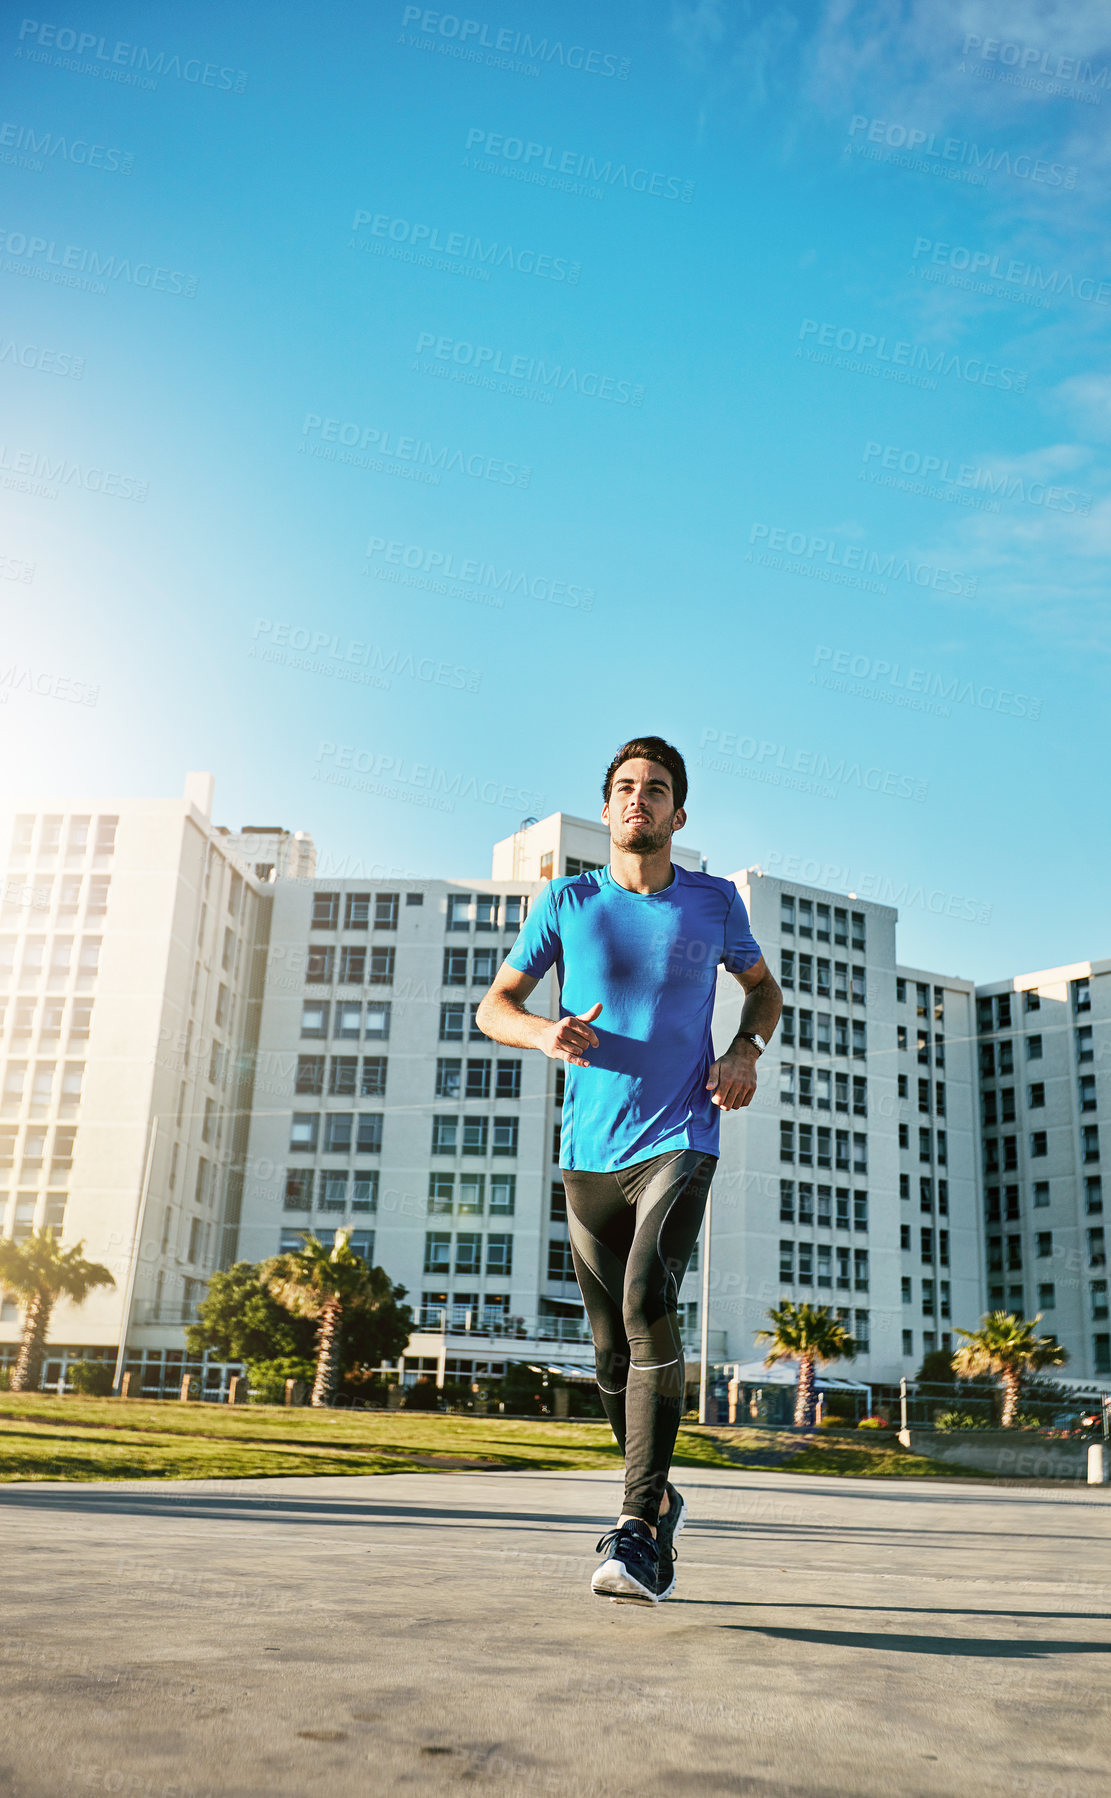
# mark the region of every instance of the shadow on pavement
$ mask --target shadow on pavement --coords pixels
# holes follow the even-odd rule
[[[1111,1653],[1111,1644],[1069,1641],[996,1640],[808,1629],[775,1628],[737,1624],[724,1627],[787,1642],[804,1642],[823,1646],[863,1648],[924,1655],[1019,1659],[1039,1659],[1057,1655]]]

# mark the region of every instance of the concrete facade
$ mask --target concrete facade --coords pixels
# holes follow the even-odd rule
[[[589,1336],[571,1263],[558,1161],[563,1069],[538,1055],[501,1049],[473,1030],[473,1011],[544,880],[604,864],[610,844],[602,824],[557,813],[495,844],[490,878],[424,880],[344,863],[343,877],[317,874],[311,837],[267,827],[232,832],[212,824],[212,778],[191,775],[183,800],[54,803],[17,818],[0,928],[5,1008],[0,1170],[9,1175],[2,1228],[17,1236],[49,1221],[115,1272],[118,1287],[53,1320],[56,1355],[115,1351],[125,1319],[131,1363],[180,1364],[184,1331],[215,1268],[276,1253],[311,1230],[352,1229],[356,1245],[405,1286],[418,1320],[407,1365],[478,1377],[514,1358],[589,1368]],[[785,1001],[784,1020],[759,1067],[758,1097],[747,1113],[724,1116],[713,1202],[709,1337],[713,1361],[751,1360],[754,1334],[780,1296],[833,1304],[863,1346],[852,1375],[869,1386],[896,1381],[990,1306],[1041,1311],[1069,1350],[1072,1378],[1111,1373],[1098,1117],[1111,1102],[1111,962],[1087,963],[981,987],[897,961],[895,909],[743,868],[733,876]],[[720,971],[713,1040],[722,1049],[736,1031],[743,992]],[[680,1295],[684,1338],[698,1345],[702,1282],[699,1246]],[[0,1321],[0,1358],[13,1358],[20,1320],[9,1302]],[[556,999],[550,975],[530,1003],[553,1016]],[[698,849],[675,846],[680,866],[702,867]]]

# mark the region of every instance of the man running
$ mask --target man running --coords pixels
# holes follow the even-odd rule
[[[687,773],[681,753],[657,736],[625,742],[605,772],[602,816],[611,836],[611,862],[601,870],[552,881],[534,902],[516,942],[477,1011],[478,1028],[497,1042],[541,1051],[567,1063],[560,1155],[574,1265],[592,1330],[601,1400],[625,1460],[625,1490],[619,1522],[597,1545],[604,1558],[591,1578],[596,1594],[654,1604],[674,1590],[674,1536],[684,1523],[685,1503],[668,1478],[685,1392],[685,1369],[676,1315],[680,1284],[698,1236],[719,1148],[720,1112],[747,1107],[756,1091],[756,1062],[779,1019],[783,998],[751,933],[747,911],[733,883],[671,864],[671,838],[686,822]],[[710,1037],[719,963],[747,992],[737,1035],[726,1052],[714,1060]],[[524,1009],[537,981],[556,965],[561,1015],[553,1022]]]

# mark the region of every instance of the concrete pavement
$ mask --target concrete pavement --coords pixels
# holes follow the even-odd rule
[[[0,1790],[12,1798],[67,1798],[93,1792],[180,1798],[479,1792],[494,1798],[902,1798],[1105,1798],[1111,1786],[1111,1501],[1106,1491],[837,1480],[701,1469],[680,1479],[691,1506],[675,1598],[655,1610],[598,1601],[587,1590],[596,1538],[617,1512],[612,1474],[443,1474],[251,1481],[0,1485],[4,1562]]]

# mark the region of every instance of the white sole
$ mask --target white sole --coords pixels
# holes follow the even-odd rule
[[[619,1601],[656,1605],[659,1601],[658,1595],[640,1584],[620,1561],[611,1558],[596,1569],[591,1581],[591,1590],[596,1595]]]

